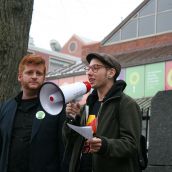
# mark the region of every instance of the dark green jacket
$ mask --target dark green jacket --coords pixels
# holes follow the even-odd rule
[[[93,171],[96,172],[139,172],[138,162],[137,153],[138,155],[140,132],[141,116],[139,107],[133,99],[123,93],[123,89],[124,89],[126,85],[124,81],[117,81],[113,86],[104,99],[99,111],[98,118],[98,124],[96,136],[102,139],[102,147],[98,153],[93,154]],[[71,158],[69,168],[69,172],[77,172],[79,164],[79,159],[83,143],[83,138],[78,134],[72,131],[66,126],[64,126],[64,135],[66,139],[66,152],[71,149]],[[87,98],[87,103],[91,109],[93,105],[97,98],[97,92],[93,90],[93,93]],[[77,119],[74,121],[69,119],[68,122],[77,124],[80,120],[80,125],[85,125],[85,113],[83,112],[81,120]]]

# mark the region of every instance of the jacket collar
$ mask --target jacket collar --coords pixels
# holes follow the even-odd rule
[[[122,93],[126,86],[126,82],[122,80],[117,80],[108,92],[105,97],[103,101],[103,102],[112,97],[120,97]],[[99,100],[98,99],[98,96],[97,91],[95,88],[92,93],[88,96],[87,103],[89,105],[93,105],[95,101]]]

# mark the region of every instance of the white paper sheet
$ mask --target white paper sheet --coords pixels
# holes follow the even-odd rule
[[[90,126],[77,126],[67,123],[68,126],[75,131],[87,139],[89,139],[93,138],[93,136],[92,127]]]

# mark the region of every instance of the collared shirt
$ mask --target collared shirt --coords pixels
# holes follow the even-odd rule
[[[38,98],[33,98],[35,99],[21,100],[16,100],[18,101],[18,105],[16,113],[13,124],[11,139],[9,154],[9,157],[8,172],[29,172],[29,168],[30,150],[30,142],[31,138],[32,126],[33,120],[35,116],[38,104]]]

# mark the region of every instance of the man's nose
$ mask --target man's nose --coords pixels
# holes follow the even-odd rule
[[[93,72],[92,68],[88,68],[90,69],[85,73],[88,74],[92,74]]]
[[[33,72],[32,76],[33,78],[37,78],[37,73],[35,72]]]

